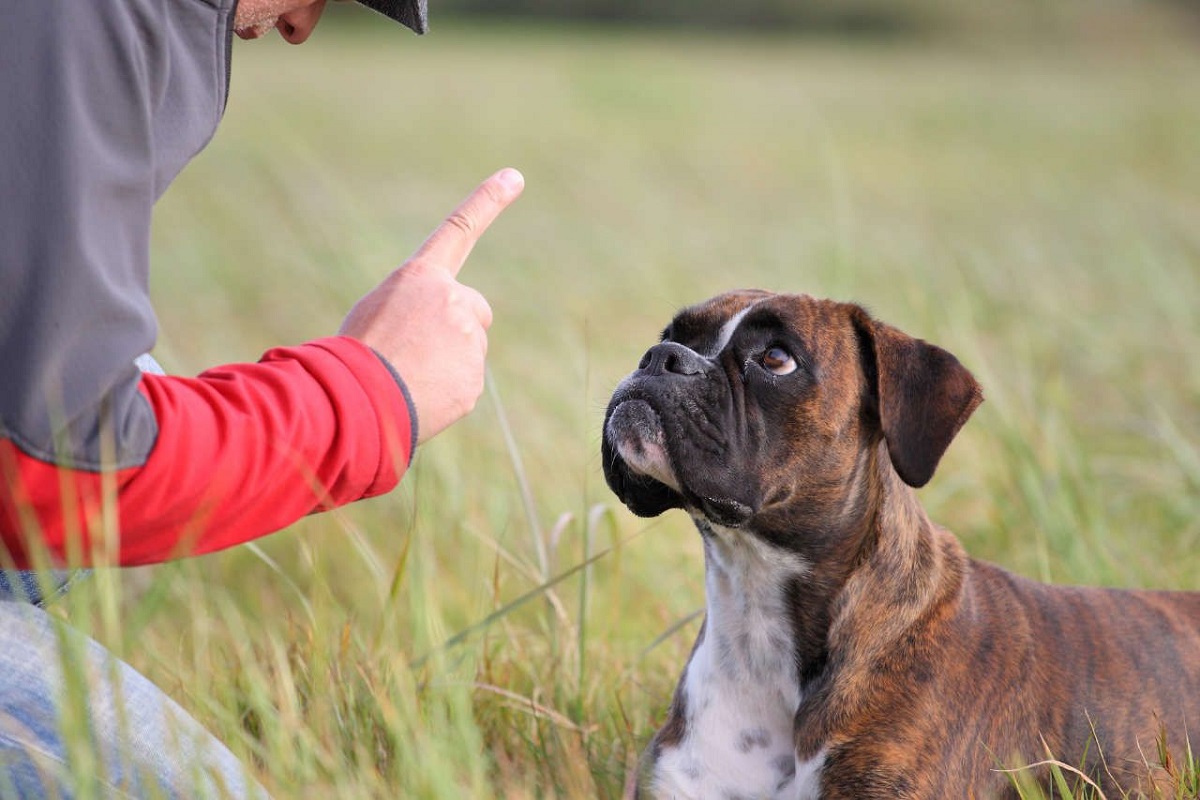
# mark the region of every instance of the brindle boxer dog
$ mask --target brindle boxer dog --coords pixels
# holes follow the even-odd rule
[[[1051,587],[969,558],[953,534],[930,521],[912,489],[928,482],[947,446],[983,398],[975,379],[950,353],[881,323],[855,305],[756,291],[738,291],[681,311],[616,391],[606,414],[602,456],[608,484],[634,513],[648,517],[681,507],[692,516],[704,542],[707,615],[663,725],[648,748],[637,783],[643,798],[973,798],[1012,795],[1011,780],[996,768],[1053,756],[1087,771],[1109,789],[1154,760],[1161,725],[1176,748],[1200,744],[1200,594]]]

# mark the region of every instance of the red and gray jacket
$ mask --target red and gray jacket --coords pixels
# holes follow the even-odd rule
[[[417,420],[400,379],[383,359],[355,339],[335,337],[270,351],[257,363],[216,367],[194,378],[142,375],[134,359],[153,348],[158,330],[148,292],[150,222],[153,204],[181,169],[211,139],[226,104],[234,0],[6,0],[0,24],[0,567],[30,567],[33,550],[44,546],[56,560],[87,564],[95,536],[116,527],[120,564],[140,564],[222,549],[278,530],[305,515],[392,489],[412,458]]]

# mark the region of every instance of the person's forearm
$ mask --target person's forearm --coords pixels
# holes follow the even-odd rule
[[[107,555],[123,565],[143,564],[219,550],[276,531],[309,513],[385,492],[396,484],[412,456],[416,428],[409,403],[384,362],[365,345],[346,336],[270,351],[259,364],[240,364],[210,370],[193,379],[144,375],[140,389],[158,418],[158,437],[144,465],[103,474],[59,467],[31,456],[0,439],[0,536],[18,566],[30,566],[31,541],[43,544],[55,558],[87,564],[107,541],[115,548]]]

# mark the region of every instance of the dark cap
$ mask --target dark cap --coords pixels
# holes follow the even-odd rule
[[[358,0],[361,4],[405,25],[418,34],[424,34],[427,30],[427,0]]]

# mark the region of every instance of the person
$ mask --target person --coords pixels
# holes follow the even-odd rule
[[[123,796],[266,795],[231,753],[146,679],[41,608],[70,581],[50,568],[144,564],[220,550],[284,528],[304,515],[386,492],[397,484],[417,447],[471,411],[482,391],[491,310],[483,295],[456,279],[476,240],[524,188],[521,173],[506,168],[482,182],[409,259],[353,306],[336,335],[269,351],[256,363],[224,365],[191,377],[161,375],[148,355],[158,332],[148,293],[149,233],[153,203],[214,133],[227,101],[232,34],[251,40],[273,29],[294,45],[307,40],[325,9],[325,0],[131,0],[98,3],[63,0],[8,0],[0,27],[0,420],[0,607],[0,796]],[[58,696],[76,671],[91,686],[85,720],[102,758],[84,787],[56,715]],[[424,0],[360,0],[422,34],[427,20]]]

